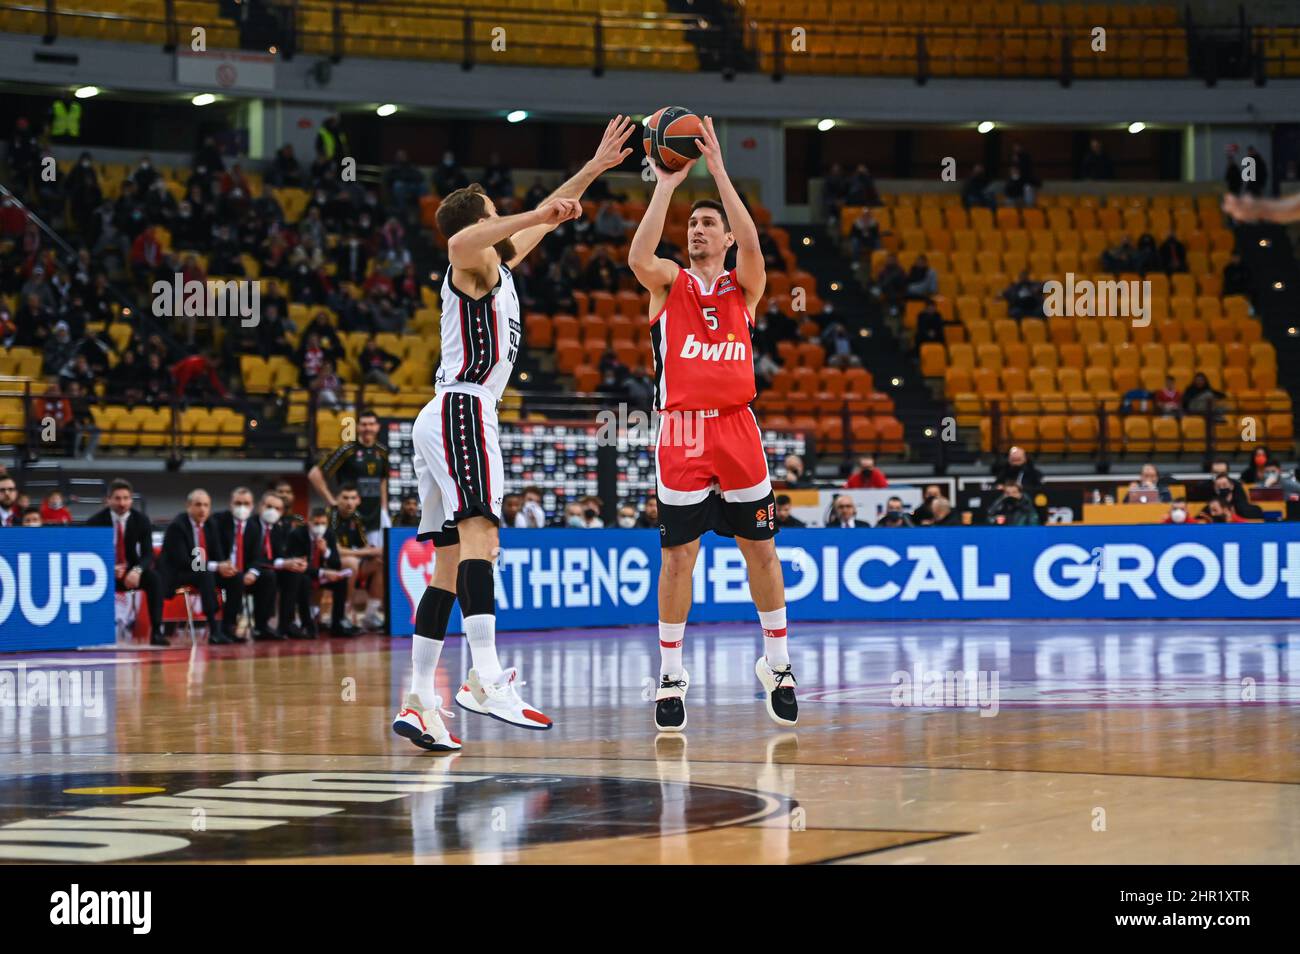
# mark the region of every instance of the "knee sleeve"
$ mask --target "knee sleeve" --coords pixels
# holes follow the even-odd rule
[[[470,617],[480,615],[494,615],[495,609],[493,563],[486,559],[461,560],[458,568],[457,595],[461,603],[463,617]]]
[[[451,611],[456,599],[456,594],[434,586],[427,586],[417,608],[414,632],[418,635],[437,640],[444,640]]]

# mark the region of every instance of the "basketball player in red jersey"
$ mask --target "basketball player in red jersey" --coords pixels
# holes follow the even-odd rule
[[[763,632],[765,653],[756,661],[756,674],[765,691],[768,715],[781,726],[795,725],[798,713],[787,643],[785,596],[781,569],[775,546],[775,502],[760,429],[749,405],[756,395],[752,348],[753,317],[767,281],[756,227],[727,174],[711,118],[705,116],[698,145],[722,199],[696,201],[688,222],[689,269],[655,255],[673,193],[695,162],[674,173],[658,167],[655,191],[629,248],[629,266],[651,297],[649,313],[656,374],[656,407],[659,412],[656,464],[662,555],[659,594],[661,681],[656,698],[656,727],[663,732],[683,731],[688,675],[682,663],[684,632],[692,595],[692,574],[703,533],[709,530],[735,539],[747,565],[749,582]],[[727,271],[724,258],[734,244],[737,267]]]

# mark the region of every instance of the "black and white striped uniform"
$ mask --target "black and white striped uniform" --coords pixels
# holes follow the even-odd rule
[[[497,405],[509,381],[521,342],[522,328],[519,301],[510,269],[500,264],[498,285],[482,298],[474,299],[456,290],[450,270],[442,287],[441,362],[436,379],[437,395],[419,414],[412,428],[413,460],[421,501],[420,539],[434,539],[438,546],[457,542],[456,523],[469,516],[485,516],[499,523],[504,490],[504,469],[498,436]]]

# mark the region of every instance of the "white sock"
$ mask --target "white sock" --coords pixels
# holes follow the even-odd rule
[[[417,695],[426,706],[431,706],[435,695],[436,671],[444,641],[418,635],[412,635],[412,667],[410,692]]]
[[[666,623],[660,620],[658,624],[661,655],[661,676],[678,675],[683,671],[683,652],[682,648],[686,623]]]
[[[482,614],[463,619],[467,641],[470,646],[473,667],[478,671],[480,681],[484,683],[495,683],[502,676],[502,668],[497,655],[495,644],[495,614]]]
[[[376,614],[380,611],[382,604],[382,600],[375,598],[368,598],[366,608],[366,615],[372,615]]]
[[[790,664],[787,646],[787,629],[786,610],[784,606],[776,610],[768,611],[759,611],[758,615],[763,631],[765,653],[769,667],[775,670],[784,668]]]

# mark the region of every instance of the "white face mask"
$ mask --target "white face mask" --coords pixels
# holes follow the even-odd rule
[[[624,516],[626,515],[618,517],[618,523],[619,527],[627,529],[636,527],[636,518],[631,516]]]
[[[579,515],[570,515],[567,519],[567,526],[571,528],[584,528],[585,525],[583,517]]]
[[[248,519],[252,513],[252,509],[251,505],[237,505],[232,508],[233,514],[237,520],[244,521]]]
[[[1185,522],[1187,518],[1187,513],[1185,509],[1181,508],[1171,510],[1170,517],[1171,523],[1180,524]]]
[[[310,531],[312,537],[318,539],[323,538],[328,528],[326,525],[311,524]]]
[[[281,511],[272,507],[268,507],[263,510],[261,515],[264,522],[269,525],[273,525],[280,519]]]

